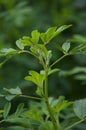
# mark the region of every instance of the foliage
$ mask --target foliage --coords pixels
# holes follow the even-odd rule
[[[29,35],[30,34],[32,30],[36,29],[36,28],[41,31],[44,31],[49,28],[47,27],[56,26],[54,27],[59,26],[58,27],[65,24],[73,24],[73,26],[69,31],[69,29],[65,31],[60,35],[59,34],[58,39],[56,38],[56,42],[60,44],[61,45],[67,38],[69,39],[73,34],[77,34],[78,33],[84,37],[86,36],[86,2],[85,0],[79,1],[81,0],[64,0],[66,1],[60,0],[31,0],[0,0],[0,48],[16,48],[15,41],[21,37],[25,35]],[[31,95],[33,90],[34,92],[34,88],[30,87],[28,88],[31,84],[23,79],[28,69],[28,70],[33,68],[35,67],[39,72],[40,67],[35,59],[31,65],[30,63],[32,62],[33,58],[34,57],[30,56],[29,57],[29,62],[27,62],[28,58],[28,56],[27,56],[23,54],[21,58],[21,56],[16,56],[11,60],[7,62],[5,66],[4,65],[1,71],[0,69],[0,90],[2,91],[3,87],[10,88],[11,86],[15,88],[15,86],[19,85],[27,95],[27,91],[30,91]],[[81,84],[76,85],[77,81],[73,79],[72,78],[69,82],[69,78],[59,77],[59,80],[57,81],[54,76],[58,76],[54,74],[52,82],[50,83],[49,92],[52,95],[59,96],[60,94],[64,94],[67,98],[76,99],[81,97],[85,98],[85,86],[81,87]],[[75,55],[64,59],[64,63],[63,65],[63,61],[59,63],[60,68],[65,69],[70,69],[74,67],[75,66],[85,66],[86,64],[85,55]],[[61,53],[59,52],[54,48],[54,53],[53,55],[52,60],[53,62],[56,58],[61,56]],[[83,92],[81,93],[77,93],[77,88],[81,91]],[[55,84],[53,90],[54,88],[54,92],[52,89],[52,85]],[[53,48],[53,43],[51,46],[52,50]],[[0,57],[0,61],[4,60]],[[14,69],[15,73],[12,73]],[[61,86],[57,88],[57,85]],[[57,91],[59,91],[59,94],[57,94]],[[3,103],[0,103],[1,107]],[[71,62],[71,57],[72,59],[73,62]],[[11,73],[9,73],[10,70]],[[68,83],[71,82],[71,84]],[[7,75],[8,72],[8,76]]]
[[[37,89],[35,90],[36,96],[32,96],[24,95],[22,91],[19,87],[7,89],[8,88],[4,88],[4,92],[0,95],[2,99],[3,98],[4,98],[8,101],[7,102],[4,106],[4,108],[0,110],[0,115],[1,119],[0,122],[2,125],[2,129],[13,129],[17,128],[18,130],[22,129],[23,130],[24,129],[29,130],[27,129],[33,130],[37,130],[35,129],[42,130],[69,130],[86,120],[86,99],[83,99],[75,101],[69,101],[65,100],[64,96],[61,96],[56,99],[52,98],[54,97],[49,97],[48,89],[49,87],[48,81],[48,77],[54,73],[60,71],[60,73],[64,74],[66,74],[61,72],[61,68],[54,68],[54,66],[67,56],[78,54],[85,54],[86,52],[86,44],[84,40],[82,43],[75,44],[75,46],[72,46],[72,42],[70,39],[70,42],[65,42],[61,45],[57,44],[57,49],[62,52],[62,56],[61,57],[56,59],[53,63],[51,63],[51,59],[53,54],[52,50],[49,49],[47,45],[59,34],[63,31],[71,26],[72,25],[64,25],[59,28],[55,27],[49,28],[46,32],[42,33],[41,33],[37,30],[32,31],[31,36],[32,37],[26,36],[25,36],[21,39],[19,39],[16,43],[18,49],[9,48],[3,49],[0,51],[0,55],[1,57],[5,56],[6,58],[5,60],[12,57],[12,56],[17,55],[24,53],[30,54],[31,55],[35,57],[39,62],[39,63],[42,67],[42,68],[39,73],[35,70],[29,70],[29,75],[25,77],[25,80],[27,80],[30,82],[34,83]],[[39,102],[31,102],[29,103],[29,107],[25,107],[24,103],[20,103],[17,107],[15,112],[11,112],[11,108],[12,106],[11,104],[13,99],[18,97],[28,98],[30,99],[39,100]],[[79,68],[68,72],[65,73],[70,75],[74,73],[83,72],[84,68],[80,68],[82,69],[80,71]],[[4,60],[3,60],[1,64],[1,68],[3,66]],[[8,123],[4,127],[3,123]]]
[[[62,55],[62,52],[57,51],[57,43],[62,46],[63,42],[65,41],[71,45],[69,46],[76,46],[78,42],[79,43],[85,42],[86,30],[86,0],[81,0],[83,1],[77,0],[44,0],[0,0],[0,49],[3,50],[2,48],[15,48],[16,51],[16,46],[15,41],[21,37],[25,35],[30,35],[31,31],[35,29],[37,29],[42,32],[52,26],[58,26],[58,27],[65,24],[73,24],[72,28],[66,30],[56,37],[51,44],[47,45],[51,51],[52,48],[53,52],[52,59],[51,58],[51,63]],[[4,66],[0,69],[0,93],[2,93],[4,87],[8,89],[13,88],[15,88],[15,86],[19,86],[22,90],[23,93],[29,95],[35,95],[35,89],[37,90],[32,83],[25,80],[24,79],[25,75],[28,75],[27,70],[31,70],[34,68],[39,74],[40,72],[41,67],[38,63],[37,60],[32,57],[34,56],[22,54],[22,56],[20,55],[15,55],[14,58],[9,57],[9,56],[0,58],[0,63],[1,61]],[[86,79],[85,68],[82,69],[84,69],[85,70],[69,75],[63,76],[56,73],[53,75],[49,76],[49,95],[56,97],[63,95],[68,99],[71,100],[77,99],[84,98],[86,97]],[[79,54],[77,55],[72,55],[68,57],[67,57],[57,64],[55,64],[55,68],[60,68],[62,72],[67,70],[69,71],[75,69],[72,67],[80,67],[80,71],[84,65],[84,68],[86,64],[86,55],[83,55]],[[22,98],[16,98],[14,101],[13,99],[11,111],[14,111],[19,103],[20,102],[24,102],[26,107],[27,105],[27,100],[26,100]],[[86,125],[81,123],[78,127],[74,129],[84,130],[86,129]],[[6,102],[2,94],[2,100],[0,100],[0,106],[2,110],[3,106]],[[74,34],[73,40],[74,40],[73,44],[70,44],[70,40],[68,39]],[[7,91],[8,98],[11,100],[12,97],[12,99],[17,96],[15,95],[11,95],[11,97]],[[11,127],[7,129],[25,129],[20,127],[16,126],[16,128]],[[75,35],[75,34],[79,34],[80,35]],[[6,59],[4,62],[5,57]]]

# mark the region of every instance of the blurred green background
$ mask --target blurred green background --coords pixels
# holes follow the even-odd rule
[[[25,35],[30,35],[31,31],[35,29],[37,29],[42,32],[42,31],[46,31],[49,27],[56,26],[60,26],[66,24],[72,24],[73,26],[69,29],[65,31],[57,37],[56,42],[61,43],[66,39],[73,38],[71,37],[75,34],[79,34],[85,37],[86,35],[86,0],[0,0],[0,49],[5,48],[14,47],[12,48],[17,48],[15,43],[17,39],[18,39]],[[18,86],[21,88],[24,94],[33,95],[35,95],[35,89],[36,89],[32,84],[27,81],[24,80],[24,77],[28,74],[28,70],[32,69],[39,70],[40,70],[40,67],[37,61],[31,56],[23,54],[24,55],[16,56],[11,59],[1,68],[0,69],[0,92],[2,92],[4,87],[10,88],[12,87],[14,88]],[[74,77],[73,76],[67,77],[59,77],[58,74],[55,74],[49,78],[49,94],[52,96],[57,97],[60,95],[64,95],[68,99],[77,99],[86,97],[86,84],[78,80],[74,79]],[[66,70],[71,69],[77,66],[85,66],[86,64],[86,56],[82,55],[77,55],[79,56],[74,55],[76,56],[71,56],[66,58],[62,61],[56,66]],[[60,57],[61,53],[57,51],[56,47],[52,43],[51,48],[54,49],[53,62],[56,57]],[[4,59],[0,59],[1,62]],[[2,104],[2,101],[0,101],[0,104]]]

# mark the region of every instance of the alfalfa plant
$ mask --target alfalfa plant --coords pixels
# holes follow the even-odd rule
[[[86,117],[86,99],[83,99],[75,101],[68,101],[62,96],[61,96],[57,99],[52,98],[54,97],[49,97],[48,91],[49,85],[48,81],[48,77],[54,73],[61,71],[60,68],[54,68],[54,65],[58,64],[61,60],[68,56],[76,54],[85,54],[86,52],[86,42],[76,45],[75,46],[71,48],[72,44],[68,41],[62,44],[62,46],[57,43],[56,48],[60,51],[61,51],[63,55],[55,61],[52,63],[50,62],[52,57],[52,50],[48,50],[48,46],[47,46],[51,41],[53,39],[59,34],[66,29],[72,26],[70,25],[64,25],[58,28],[54,27],[49,28],[46,32],[42,33],[41,33],[37,30],[32,31],[31,36],[32,37],[26,36],[16,41],[16,44],[18,48],[17,50],[12,48],[6,48],[1,50],[0,53],[0,57],[6,57],[6,60],[1,63],[0,66],[1,66],[9,59],[13,56],[18,54],[25,53],[32,55],[33,57],[38,59],[39,64],[41,64],[42,68],[43,69],[39,71],[41,72],[38,72],[34,70],[30,70],[28,76],[25,77],[25,81],[26,80],[30,81],[35,84],[37,88],[36,91],[37,96],[36,97],[25,95],[24,95],[19,87],[9,89],[5,88],[4,87],[4,91],[7,93],[5,94],[0,94],[0,96],[5,98],[7,101],[6,105],[4,106],[3,110],[0,110],[0,115],[1,119],[0,123],[3,124],[4,122],[6,123],[10,123],[10,127],[9,124],[7,127],[2,125],[1,129],[6,130],[34,130],[70,130],[77,125],[86,120],[85,115]],[[18,97],[22,97],[31,99],[39,101],[40,102],[32,102],[29,104],[29,108],[25,109],[24,104],[25,103],[20,103],[17,108],[15,112],[12,114],[10,114],[11,104],[12,99],[16,98]]]

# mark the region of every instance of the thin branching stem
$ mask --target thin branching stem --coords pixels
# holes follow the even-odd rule
[[[69,130],[75,126],[81,123],[86,120],[86,118],[82,119],[78,121],[64,129],[65,130]]]
[[[0,62],[0,67],[1,67],[10,59],[9,58],[5,59],[1,64]]]
[[[30,51],[26,50],[23,50],[18,53],[27,53],[36,57],[37,59],[38,57]]]
[[[53,63],[49,66],[52,67],[56,64],[67,56],[69,55],[67,54],[64,55],[58,59]]]
[[[18,96],[30,99],[39,100],[43,100],[43,98],[34,97],[26,95],[20,95]]]

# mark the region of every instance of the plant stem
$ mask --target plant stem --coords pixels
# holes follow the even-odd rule
[[[62,128],[59,121],[59,115],[58,114],[57,119],[56,123],[57,121],[58,130],[62,130]]]
[[[67,54],[64,55],[58,59],[53,63],[50,65],[50,68],[54,66],[54,65],[60,61],[65,57],[69,55]]]
[[[44,89],[45,97],[48,101],[48,72],[46,68],[45,71],[45,84]]]
[[[83,119],[82,119],[78,121],[66,128],[63,130],[68,130],[73,127],[79,124],[85,120],[86,120],[86,118],[85,118]]]
[[[59,129],[58,128],[57,124],[52,111],[48,100],[48,71],[47,70],[49,69],[45,69],[45,84],[44,89],[45,101],[49,114],[52,122],[55,130]]]
[[[8,60],[12,57],[9,57],[6,59],[1,63],[0,64],[0,69]]]
[[[44,100],[41,98],[35,97],[24,95],[18,95],[25,98],[26,98],[38,100]]]
[[[19,54],[22,53],[27,53],[37,58],[38,60],[38,57],[30,51],[27,50],[23,50],[19,52]]]
[[[55,130],[58,130],[57,122],[56,121],[53,114],[50,106],[48,101],[47,99],[46,104],[47,108],[52,122]]]

